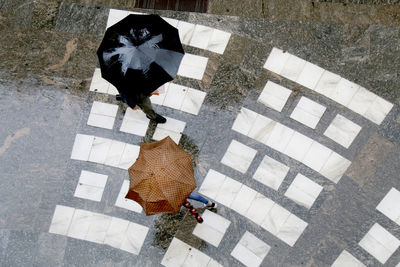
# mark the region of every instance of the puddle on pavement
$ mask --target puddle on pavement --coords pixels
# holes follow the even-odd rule
[[[182,210],[178,213],[170,214],[164,214],[159,217],[159,219],[155,220],[154,224],[155,234],[155,238],[152,245],[158,246],[165,250],[167,249],[176,233],[182,222],[184,217],[186,214],[186,210]]]

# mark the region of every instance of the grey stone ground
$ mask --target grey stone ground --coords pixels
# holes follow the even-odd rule
[[[376,221],[400,239],[400,227],[376,210],[377,204],[392,187],[400,188],[400,89],[399,72],[400,68],[399,5],[360,5],[317,2],[313,8],[310,1],[292,1],[281,4],[277,1],[210,1],[210,14],[158,11],[160,14],[229,31],[234,33],[223,56],[186,46],[185,51],[210,57],[205,76],[201,82],[179,77],[176,82],[208,92],[199,116],[193,116],[163,107],[156,107],[160,113],[188,122],[180,145],[192,153],[196,164],[196,180],[200,185],[210,167],[260,191],[310,224],[292,249],[272,235],[228,208],[220,207],[217,213],[233,221],[218,250],[190,234],[196,223],[184,211],[180,214],[146,217],[113,206],[122,181],[127,175],[124,171],[106,166],[70,160],[72,146],[77,133],[96,135],[136,144],[143,140],[139,137],[119,132],[124,110],[120,108],[113,131],[86,126],[91,104],[95,99],[117,104],[115,99],[88,92],[90,80],[97,63],[95,52],[104,32],[109,8],[132,9],[131,1],[44,1],[0,0],[0,163],[0,266],[158,266],[173,235],[204,252],[226,266],[241,266],[229,253],[246,230],[255,234],[272,247],[262,266],[330,266],[344,248],[368,266],[381,266],[380,262],[356,245]],[[261,68],[273,46],[279,47],[357,83],[396,104],[380,127],[345,108],[292,82],[278,77]],[[346,174],[336,185],[292,159],[229,129],[242,105],[283,123],[335,150],[353,162]],[[90,210],[148,225],[150,230],[139,257],[107,246],[50,234],[48,230],[56,204]],[[280,189],[276,192],[219,163],[232,138],[260,151],[247,172],[252,175],[266,153],[289,166],[291,170]],[[311,176],[324,187],[324,191],[310,210],[300,207],[282,196],[298,172]],[[73,197],[80,171],[87,168],[110,175],[102,202],[96,203]],[[334,116],[339,112],[364,128],[348,151],[322,134]],[[280,114],[255,102],[267,80],[275,81],[294,90],[296,95]],[[326,106],[327,111],[314,131],[288,118],[301,96],[306,96]],[[385,266],[394,266],[400,262],[400,250],[396,250]],[[149,139],[154,129],[152,124],[145,139]]]

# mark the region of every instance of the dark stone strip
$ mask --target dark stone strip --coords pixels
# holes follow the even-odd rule
[[[138,0],[135,5],[135,8],[152,9],[164,10],[185,11],[202,13],[206,13],[208,9],[208,0]]]

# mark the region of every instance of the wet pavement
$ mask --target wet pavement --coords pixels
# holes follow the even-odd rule
[[[173,83],[205,92],[206,96],[197,116],[162,105],[154,105],[157,112],[186,123],[179,145],[192,154],[198,188],[202,186],[210,170],[214,170],[258,192],[305,222],[307,226],[292,246],[278,236],[220,201],[216,213],[231,222],[217,247],[193,234],[197,222],[183,209],[179,214],[157,215],[150,217],[115,205],[123,182],[128,178],[126,170],[94,162],[70,159],[77,134],[101,137],[135,145],[151,140],[157,127],[151,122],[144,137],[120,131],[127,107],[118,103],[113,95],[89,91],[94,71],[98,65],[95,53],[106,27],[110,8],[144,12],[149,10],[134,9],[135,1],[14,1],[2,0],[0,4],[0,45],[0,115],[2,126],[0,130],[0,202],[0,266],[160,266],[173,238],[178,239],[224,266],[244,266],[231,253],[245,233],[249,232],[270,247],[260,266],[331,266],[344,250],[367,266],[396,266],[400,261],[400,249],[396,246],[393,251],[382,245],[390,255],[384,264],[359,243],[376,222],[400,241],[400,223],[378,210],[378,206],[392,188],[400,190],[399,172],[400,168],[400,83],[399,78],[400,20],[398,3],[371,2],[366,4],[330,2],[292,1],[285,6],[275,1],[253,1],[249,5],[232,1],[209,1],[208,14],[171,11],[154,11],[163,16],[232,33],[223,55],[185,44],[185,52],[209,58],[202,80],[178,76]],[[394,105],[380,125],[327,97],[263,67],[274,46],[358,84]],[[337,183],[290,156],[232,129],[233,124],[243,107],[274,120],[312,139],[349,160],[351,164]],[[111,246],[49,232],[57,205],[97,213],[146,226],[149,230],[137,255]],[[108,177],[100,202],[73,196],[82,170],[104,174]],[[298,172],[324,188],[309,208],[295,202],[286,195]],[[361,130],[347,149],[324,134],[338,113],[360,126]],[[290,168],[276,190],[253,178],[265,155]],[[244,174],[221,162],[233,139],[257,151]],[[302,97],[306,97],[327,108],[314,129],[306,126],[290,117]],[[94,100],[119,106],[111,131],[87,125]],[[268,80],[292,90],[280,112],[257,101]],[[395,212],[399,209],[394,202],[388,206]],[[205,210],[197,204],[201,213]]]

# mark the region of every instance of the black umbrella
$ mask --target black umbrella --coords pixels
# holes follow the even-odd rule
[[[183,48],[179,38],[178,30],[157,15],[141,15],[131,14],[119,22],[108,28],[97,53],[100,63],[102,77],[115,86],[121,93],[121,91],[128,95],[143,93],[148,95],[162,85],[170,81],[176,76],[179,66],[184,54]]]

